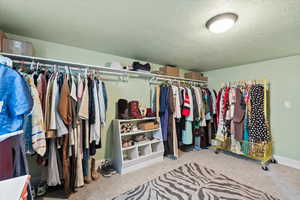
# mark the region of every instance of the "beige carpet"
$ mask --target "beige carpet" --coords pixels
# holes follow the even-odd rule
[[[240,200],[279,200],[278,198],[245,184],[242,184],[214,170],[202,166],[197,162],[185,164],[144,184],[138,186],[114,198],[113,200],[164,200],[219,200],[223,199]]]
[[[222,152],[216,155],[212,150],[203,150],[199,152],[192,152],[183,154],[179,159],[175,161],[167,159],[160,163],[125,175],[116,175],[110,178],[103,178],[82,188],[76,193],[72,195],[69,199],[74,200],[103,200],[110,199],[133,188],[157,177],[171,170],[179,167],[187,163],[196,162],[205,167],[215,170],[228,176],[241,183],[247,184],[281,199],[284,200],[296,200],[300,199],[300,170],[295,169],[276,164],[269,165],[270,171],[264,171],[260,168],[260,164],[252,160],[245,159],[222,153]],[[46,200],[58,200],[57,195],[54,196],[57,196],[52,198],[46,197],[42,199]]]

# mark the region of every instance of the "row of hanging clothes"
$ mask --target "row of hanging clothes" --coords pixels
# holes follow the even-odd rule
[[[87,182],[97,179],[99,175],[96,171],[95,161],[94,157],[97,149],[101,148],[101,128],[105,125],[108,100],[107,92],[105,84],[95,72],[91,74],[78,69],[74,70],[67,67],[63,69],[54,66],[52,69],[35,66],[33,62],[30,67],[23,64],[18,66],[14,65],[15,69],[20,72],[28,87],[29,96],[31,96],[33,101],[33,108],[31,113],[25,117],[23,126],[25,142],[25,153],[35,156],[38,164],[42,170],[41,183],[51,186],[63,185],[66,195],[76,191],[76,188],[81,187]]]
[[[262,84],[251,81],[242,83],[224,84],[218,93],[216,105],[217,112],[217,125],[216,146],[227,141],[230,141],[228,149],[233,152],[241,155],[252,156],[256,156],[257,149],[255,148],[261,143],[268,143],[272,140],[267,117],[266,96],[266,84]],[[260,156],[263,156],[265,150],[262,149]]]
[[[160,117],[165,152],[165,156],[175,160],[179,155],[179,150],[186,152],[191,151],[194,149],[198,151],[209,147],[216,131],[216,107],[215,109],[216,96],[215,92],[205,87],[201,87],[198,85],[194,84],[167,82],[151,88],[151,107]]]
[[[9,59],[0,55],[0,150],[1,154],[0,159],[0,181],[29,174],[29,171],[26,157],[23,134],[23,127],[24,117],[30,113],[33,107],[33,101],[29,91],[29,89],[25,81],[21,75],[11,68],[12,64],[12,60]],[[31,192],[27,198],[32,199]]]

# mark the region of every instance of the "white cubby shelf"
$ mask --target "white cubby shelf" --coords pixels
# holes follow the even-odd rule
[[[159,162],[163,161],[164,149],[162,138],[162,134],[160,126],[160,119],[157,117],[153,117],[149,118],[124,120],[114,120],[114,124],[113,151],[113,166],[120,174],[124,174]],[[151,130],[138,130],[126,133],[121,133],[121,125],[124,123],[131,123],[137,126],[137,124],[144,121],[157,121],[159,124],[159,128]],[[126,138],[131,138],[138,135],[142,135],[150,137],[152,136],[152,140],[146,140],[139,142],[135,142],[132,146],[126,147],[122,147],[122,141]]]

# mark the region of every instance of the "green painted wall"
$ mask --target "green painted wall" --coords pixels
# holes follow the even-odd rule
[[[258,79],[266,78],[270,80],[271,84],[271,120],[272,132],[275,142],[275,155],[283,156],[293,159],[300,160],[300,151],[299,147],[300,141],[300,132],[297,127],[299,110],[300,106],[300,95],[299,91],[300,81],[300,56],[289,57],[228,68],[206,72],[209,77],[209,86],[218,90],[222,82],[226,81]],[[112,132],[111,122],[115,116],[115,103],[120,98],[126,98],[129,100],[139,100],[143,105],[149,106],[149,98],[150,93],[148,81],[144,79],[132,79],[128,82],[112,81],[107,81],[107,87],[109,91],[109,108],[107,125],[104,128],[102,137],[103,147],[97,154],[97,159],[108,158],[111,156]],[[125,65],[131,64],[134,60],[117,56],[63,45],[19,36],[11,34],[7,34],[8,38],[22,40],[32,42],[36,51],[36,56],[90,64],[103,65],[107,62],[112,61],[118,61]],[[157,68],[161,65],[152,64],[152,68]],[[285,106],[286,102],[292,106],[289,108]],[[182,74],[185,72],[182,69]]]
[[[137,100],[145,106],[149,107],[150,99],[150,89],[148,80],[139,78],[130,78],[128,82],[116,81],[105,81],[107,88],[109,97],[109,101],[107,117],[107,122],[105,126],[102,130],[102,142],[103,148],[97,151],[97,159],[109,158],[111,157],[112,149],[112,121],[115,117],[116,109],[115,103],[121,98],[124,98],[128,100]],[[29,38],[11,34],[7,34],[8,39],[14,39],[24,41],[32,42],[35,49],[35,56],[40,57],[49,58],[95,65],[99,65],[104,66],[106,62],[117,61],[124,65],[131,65],[134,60],[133,59],[116,56],[78,48],[55,43]],[[151,63],[152,69],[158,69],[161,65]],[[118,77],[114,76],[109,76],[110,79],[118,80]],[[181,70],[182,76],[185,70]]]
[[[216,89],[220,88],[222,82],[240,80],[269,79],[271,84],[270,110],[271,114],[271,129],[275,143],[274,152],[275,150],[275,155],[282,156],[300,161],[300,131],[299,127],[300,97],[300,56],[293,56],[284,58],[244,65],[223,69],[206,72],[209,77],[209,86]]]

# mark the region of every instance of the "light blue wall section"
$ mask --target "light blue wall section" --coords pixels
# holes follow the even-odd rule
[[[272,133],[274,137],[275,151],[275,155],[283,156],[291,159],[300,160],[300,103],[300,56],[292,56],[294,57],[289,57],[250,64],[206,72],[205,74],[209,76],[209,86],[216,89],[220,88],[222,82],[230,81],[243,80],[268,79],[270,80],[271,94],[270,99],[271,125]]]

